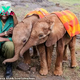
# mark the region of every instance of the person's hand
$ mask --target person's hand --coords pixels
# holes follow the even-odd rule
[[[9,39],[7,38],[0,37],[0,42],[7,41],[9,41]]]
[[[12,27],[7,31],[7,35],[9,35],[13,33],[13,27]]]

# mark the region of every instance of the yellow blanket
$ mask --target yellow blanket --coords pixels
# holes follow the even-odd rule
[[[28,13],[25,17],[30,16],[34,14],[38,15],[40,17],[38,18],[43,18],[45,16],[49,14],[46,10],[42,8],[39,8],[35,10]]]
[[[74,15],[71,11],[68,10],[64,10],[66,11],[56,12],[52,12],[55,13],[57,15],[62,22],[65,28],[70,36],[70,37],[74,36],[78,34],[80,34],[80,27],[79,22],[76,16],[75,17],[75,13]]]

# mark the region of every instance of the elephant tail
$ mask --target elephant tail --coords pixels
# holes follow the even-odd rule
[[[16,54],[13,58],[7,59],[2,62],[4,64],[6,64],[8,62],[14,62],[18,60],[19,56],[17,55]]]

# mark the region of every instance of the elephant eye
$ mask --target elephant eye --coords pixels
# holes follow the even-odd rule
[[[21,40],[24,42],[22,43],[26,43],[26,39]]]
[[[39,37],[43,37],[43,34],[39,34]]]

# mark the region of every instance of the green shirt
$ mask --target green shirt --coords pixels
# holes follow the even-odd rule
[[[9,28],[14,27],[14,23],[13,18],[12,16],[9,16],[2,30],[2,22],[0,17],[0,33],[2,33],[9,30]],[[6,38],[7,38],[11,41],[12,41],[12,37],[7,36]],[[1,43],[2,43],[4,42],[0,42],[0,49],[1,47]]]

